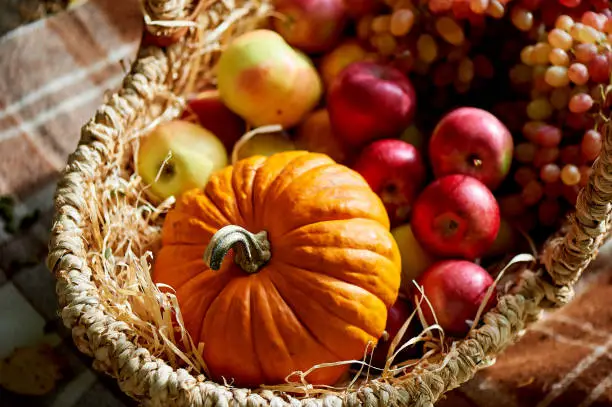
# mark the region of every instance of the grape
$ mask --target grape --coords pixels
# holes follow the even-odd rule
[[[464,42],[465,38],[463,30],[452,18],[445,16],[438,18],[435,24],[436,30],[441,37],[446,41],[451,44],[456,46],[460,45]]]
[[[593,127],[594,123],[594,119],[590,115],[586,115],[582,113],[577,113],[569,112],[565,118],[565,124],[572,129],[577,130],[581,130]]]
[[[480,14],[484,14],[486,11],[489,4],[489,0],[470,0],[469,5],[470,5],[470,9],[473,13]]]
[[[601,83],[608,82],[610,79],[610,61],[607,55],[603,55],[599,54],[594,57],[588,64],[588,70],[591,78],[594,82]]]
[[[500,197],[498,201],[501,214],[505,217],[519,216],[525,213],[526,208],[522,198],[521,194],[513,194]]]
[[[572,96],[569,102],[568,107],[571,113],[583,113],[587,111],[592,107],[594,102],[590,95],[585,93],[579,93],[573,96]]]
[[[560,176],[563,184],[570,186],[578,184],[580,180],[581,175],[579,169],[576,165],[571,164],[567,164],[562,168]]]
[[[560,66],[550,66],[546,71],[545,76],[545,80],[548,85],[555,87],[565,87],[569,85],[570,81],[567,68]]]
[[[586,159],[592,161],[596,159],[599,155],[601,151],[603,142],[601,133],[595,130],[588,130],[584,135],[581,144],[581,148],[582,156]]]
[[[569,145],[560,150],[560,157],[561,163],[566,164],[580,164],[581,158],[580,147],[575,145]]]
[[[570,16],[566,15],[561,15],[556,19],[555,24],[555,28],[557,28],[565,31],[568,32],[574,24],[574,21]]]
[[[571,8],[577,7],[581,2],[581,0],[558,0],[560,4],[566,7]]]
[[[464,94],[468,92],[470,88],[470,84],[468,83],[462,82],[458,80],[455,80],[453,85],[454,85],[455,90],[460,94]]]
[[[523,8],[519,7],[514,7],[511,12],[511,20],[515,27],[516,27],[521,31],[528,31],[532,28],[534,20],[531,12]]]
[[[559,128],[546,124],[546,125],[539,127],[536,133],[536,137],[535,142],[543,147],[555,147],[559,145],[562,136],[561,131]]]
[[[370,37],[371,29],[373,18],[374,17],[370,15],[362,17],[358,22],[357,25],[357,37],[363,40],[367,40]]]
[[[529,163],[533,161],[537,148],[535,144],[529,143],[524,142],[516,145],[514,152],[514,156],[517,161],[521,163]]]
[[[582,16],[581,21],[582,23],[595,29],[599,31],[603,31],[605,24],[607,20],[604,16],[594,12],[590,11],[586,11]]]
[[[535,47],[530,45],[523,48],[520,54],[520,58],[522,63],[528,66],[536,65],[535,64],[535,59],[534,55]]]
[[[580,188],[579,184],[577,185],[562,185],[561,193],[564,198],[568,202],[572,205],[576,205],[578,194],[580,190]]]
[[[428,5],[429,9],[435,14],[444,12],[450,10],[452,6],[453,1],[451,0],[429,0]]]
[[[458,81],[465,83],[469,83],[473,80],[475,72],[474,65],[473,61],[467,57],[461,60],[459,64],[458,71]]]
[[[414,13],[409,9],[400,9],[393,12],[390,23],[390,32],[395,36],[403,36],[409,33],[413,26],[414,25],[415,17]]]
[[[574,54],[577,61],[585,64],[591,61],[597,54],[597,47],[593,44],[586,43],[584,44],[579,44],[574,47]]]
[[[510,78],[513,83],[520,84],[527,83],[531,82],[532,76],[532,70],[529,66],[522,64],[518,64],[513,67],[510,71]]]
[[[496,0],[490,0],[486,11],[487,14],[492,17],[498,19],[502,18],[504,16],[505,10],[503,4]]]
[[[381,33],[388,32],[390,27],[391,17],[390,15],[383,15],[373,18],[371,25],[371,30],[375,33]]]
[[[548,64],[549,60],[549,55],[552,49],[551,45],[547,43],[543,42],[538,42],[534,47],[532,55],[532,58],[535,64],[544,65]]]
[[[546,183],[553,183],[558,181],[560,177],[561,170],[558,165],[553,163],[549,163],[540,168],[540,179]]]
[[[579,167],[581,177],[580,181],[579,186],[583,187],[587,185],[589,181],[589,179],[593,171],[592,167],[584,165],[584,166]]]
[[[608,17],[604,25],[604,29],[603,30],[604,32],[609,34],[612,33],[612,17]]]
[[[488,58],[482,54],[478,54],[473,58],[475,73],[476,76],[484,78],[492,78],[494,75],[494,68],[492,64]]]
[[[395,39],[391,34],[387,32],[387,33],[378,34],[372,37],[371,38],[371,43],[378,51],[380,55],[384,56],[388,56],[393,55],[397,47],[397,43]]]
[[[514,180],[521,186],[525,186],[531,181],[536,180],[537,174],[533,168],[526,166],[524,166],[517,169],[514,175]]]
[[[523,198],[524,203],[528,206],[532,206],[538,203],[542,199],[544,192],[542,184],[536,180],[532,180],[525,185],[521,193],[521,197]]]
[[[538,10],[541,6],[541,4],[543,0],[521,0],[519,3],[524,7],[529,10]]]
[[[551,30],[548,36],[548,41],[553,47],[561,49],[566,51],[570,49],[573,44],[573,40],[572,36],[565,31],[556,27],[555,29]]]
[[[534,156],[533,163],[534,167],[540,168],[547,164],[554,163],[559,156],[560,152],[558,148],[554,147],[548,147],[546,148],[539,148],[536,152]]]
[[[540,97],[533,100],[528,104],[527,109],[527,114],[530,119],[535,120],[544,120],[549,118],[552,114],[552,106],[547,98]]]
[[[421,34],[417,41],[417,48],[419,59],[427,63],[431,63],[437,58],[438,52],[438,48],[436,43],[434,39],[431,35],[427,34]]]
[[[586,66],[582,63],[577,62],[570,65],[567,73],[569,78],[574,84],[579,85],[583,85],[587,83],[589,79],[589,72]]]
[[[553,107],[558,110],[561,110],[565,108],[569,102],[570,96],[570,87],[563,87],[561,88],[555,88],[551,93],[550,98],[550,102]]]
[[[561,213],[561,207],[558,200],[549,198],[541,201],[538,207],[538,218],[541,224],[545,226],[554,226],[559,221]]]
[[[565,67],[569,65],[570,59],[568,54],[563,50],[559,48],[553,48],[550,53],[549,56],[549,61],[554,65],[561,66]]]

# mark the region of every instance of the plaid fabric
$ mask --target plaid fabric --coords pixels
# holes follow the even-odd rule
[[[91,0],[81,7],[12,31],[0,39],[0,110],[0,195],[9,195],[16,205],[9,205],[6,196],[0,203],[0,361],[18,348],[46,342],[53,349],[54,357],[62,362],[62,377],[52,391],[41,396],[24,396],[0,388],[0,406],[117,406],[134,404],[118,390],[114,380],[96,375],[90,368],[90,361],[73,348],[69,334],[59,321],[53,279],[44,266],[52,211],[51,201],[58,172],[76,145],[79,129],[100,104],[106,91],[116,89],[125,73],[121,61],[133,61],[141,33],[141,18],[137,1]],[[611,256],[606,253],[599,260],[601,271],[583,282],[581,295],[565,309],[549,315],[527,332],[520,342],[500,356],[496,365],[479,373],[475,379],[447,396],[439,406],[474,407],[505,407],[526,406],[543,407],[612,405],[612,309],[608,300],[612,295],[612,274],[604,267]],[[0,385],[8,378],[0,362]],[[17,378],[23,381],[31,373],[31,369]]]

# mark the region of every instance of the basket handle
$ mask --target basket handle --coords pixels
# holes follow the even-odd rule
[[[556,285],[573,285],[596,256],[599,249],[609,236],[610,232],[610,218],[612,211],[612,123],[608,123],[607,118],[602,127],[603,145],[600,155],[593,164],[593,169],[587,185],[579,191],[575,211],[569,216],[569,225],[563,236],[550,240],[542,255],[542,261],[548,273]]]
[[[202,0],[144,0],[141,2],[146,31],[153,36],[158,38],[159,42],[165,46],[174,43],[184,36],[200,12],[205,2]]]

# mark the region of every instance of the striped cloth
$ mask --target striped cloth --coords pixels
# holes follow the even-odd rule
[[[50,406],[57,407],[134,405],[118,390],[114,381],[97,375],[90,368],[90,360],[74,350],[70,337],[59,320],[53,280],[43,264],[52,214],[51,201],[59,171],[76,145],[80,127],[102,102],[105,92],[116,89],[124,75],[126,65],[133,61],[142,31],[138,1],[91,0],[83,6],[12,31],[0,39],[0,197],[0,339],[0,406]],[[492,367],[480,373],[469,383],[448,395],[439,405],[446,407],[517,407],[612,406],[612,308],[609,301],[612,296],[612,273],[602,266],[583,283],[582,292],[567,308],[549,315],[535,326]],[[16,360],[29,360],[24,355],[47,361],[49,366],[60,359],[61,375],[51,390],[41,395],[18,395],[16,388],[30,380],[33,372],[31,362],[21,371],[15,370]],[[47,348],[6,359],[18,348],[30,349],[42,343],[47,344]],[[598,262],[604,265],[612,256],[606,254]],[[40,367],[35,371],[53,374],[53,370]],[[15,376],[18,382],[7,380]]]

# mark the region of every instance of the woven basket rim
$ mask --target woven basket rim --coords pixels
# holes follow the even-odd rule
[[[78,146],[71,156],[58,184],[54,200],[55,206],[54,222],[49,246],[48,267],[57,278],[57,288],[63,322],[71,329],[75,343],[80,350],[94,358],[94,367],[117,378],[120,388],[129,395],[149,405],[180,406],[201,406],[210,404],[246,406],[318,405],[322,403],[339,406],[394,404],[413,406],[430,406],[446,392],[469,380],[477,370],[492,363],[496,354],[512,343],[529,322],[534,321],[542,308],[564,305],[573,297],[572,287],[603,243],[608,230],[612,192],[612,174],[606,171],[612,167],[607,152],[612,150],[612,137],[609,133],[605,139],[602,155],[596,162],[589,184],[580,192],[576,210],[563,237],[550,240],[547,252],[542,254],[542,266],[525,278],[517,291],[502,296],[495,308],[484,315],[483,324],[465,339],[455,342],[454,347],[441,364],[421,364],[405,376],[392,381],[374,380],[352,392],[297,398],[284,393],[234,388],[204,380],[202,376],[194,376],[184,369],[173,369],[164,360],[151,356],[148,350],[138,347],[129,341],[128,326],[105,313],[100,303],[95,284],[91,280],[92,273],[83,254],[87,244],[80,232],[86,225],[83,221],[86,211],[79,196],[88,180],[103,161],[116,139],[121,137],[135,119],[138,109],[146,108],[155,95],[149,89],[169,88],[169,79],[179,71],[168,58],[173,49],[185,45],[180,43],[163,49],[152,46],[140,48],[138,55],[120,90],[112,94],[83,128]],[[181,42],[190,41],[187,35]]]

